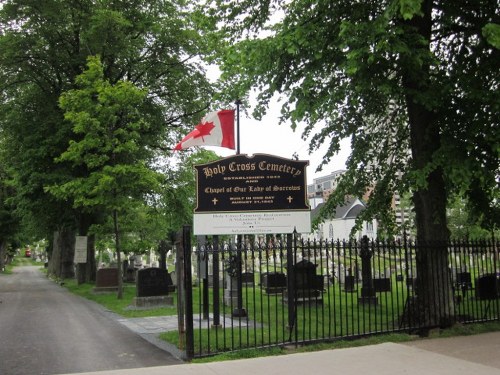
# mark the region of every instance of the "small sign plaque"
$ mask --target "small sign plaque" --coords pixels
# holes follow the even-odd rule
[[[294,233],[292,232],[305,233],[311,232],[310,211],[278,211],[276,212],[263,212],[206,213],[194,214],[194,234],[200,235],[248,234]]]

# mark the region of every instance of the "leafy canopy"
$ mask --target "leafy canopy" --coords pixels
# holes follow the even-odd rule
[[[350,138],[352,152],[347,162],[347,171],[326,207],[325,214],[333,210],[348,195],[369,196],[370,207],[362,213],[361,219],[376,217],[387,225],[394,220],[390,207],[394,193],[426,191],[437,173],[442,176],[442,188],[448,193],[463,193],[477,212],[482,212],[485,226],[492,228],[499,225],[499,98],[498,4],[496,0],[425,1],[421,0],[350,1],[272,0],[214,0],[206,2],[214,21],[208,23],[214,42],[214,60],[220,64],[222,72],[221,85],[227,98],[241,97],[256,89],[259,99],[253,115],[260,118],[274,97],[282,100],[281,120],[290,122],[292,127],[305,122],[304,139],[310,139],[310,152],[314,152],[324,143],[329,144],[321,167],[327,165],[340,149],[340,140]],[[423,220],[436,220],[434,204],[428,201],[421,204],[429,213]],[[409,108],[418,110],[409,114]]]
[[[60,162],[68,162],[76,167],[84,165],[88,171],[88,175],[72,179],[58,186],[53,186],[47,189],[60,198],[73,198],[75,207],[101,207],[109,210],[126,211],[130,201],[143,198],[144,194],[156,191],[159,181],[159,175],[151,169],[148,163],[149,153],[142,143],[141,135],[148,130],[149,124],[145,121],[139,110],[146,97],[146,91],[136,88],[131,82],[120,81],[113,85],[104,79],[103,66],[98,57],[90,57],[87,70],[77,78],[78,89],[67,91],[61,96],[60,104],[65,113],[65,119],[72,124],[74,133],[80,138],[70,141],[68,149],[56,160]]]

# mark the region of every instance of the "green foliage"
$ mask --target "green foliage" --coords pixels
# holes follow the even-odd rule
[[[497,28],[494,23],[499,5],[493,0],[438,2],[415,0],[313,2],[306,0],[295,0],[286,2],[249,0],[244,2],[229,0],[212,0],[210,13],[222,25],[213,34],[219,41],[219,48],[214,50],[213,60],[220,64],[222,72],[220,86],[226,88],[222,97],[241,97],[255,89],[259,95],[254,113],[258,119],[265,113],[272,98],[282,99],[281,120],[294,128],[300,123],[306,123],[303,138],[310,140],[309,151],[314,153],[324,143],[329,144],[321,168],[327,165],[340,149],[340,140],[350,138],[352,152],[347,162],[347,171],[322,212],[327,216],[349,195],[361,197],[369,192],[369,207],[359,216],[359,221],[376,218],[394,234],[390,203],[394,194],[413,193],[418,233],[428,239],[446,238],[445,207],[446,195],[460,191],[467,195],[475,212],[484,214],[483,224],[491,229],[499,226],[498,150],[499,54],[496,42]]]
[[[467,238],[472,240],[491,239],[493,234],[494,238],[498,238],[498,230],[494,231],[489,231],[483,228],[481,224],[482,216],[471,215],[471,210],[466,198],[459,196],[454,196],[449,198],[449,201],[447,213],[448,217],[448,226],[450,230],[452,239],[462,239]]]
[[[168,176],[167,184],[164,185],[158,207],[164,212],[166,223],[166,227],[169,231],[176,232],[180,230],[184,224],[192,224],[192,217],[196,202],[196,177],[194,165],[203,164],[213,161],[219,158],[214,152],[203,149],[195,149],[195,152],[186,152],[180,153],[177,168],[170,170]]]
[[[500,49],[500,25],[495,23],[487,23],[483,28],[482,33],[488,42],[489,43],[497,49]]]
[[[404,19],[410,19],[414,17],[416,15],[422,15],[421,7],[422,5],[423,0],[400,0],[400,12]]]
[[[143,106],[146,92],[138,89],[130,82],[119,81],[114,86],[104,79],[103,66],[98,58],[89,58],[88,70],[77,78],[78,89],[67,91],[61,96],[60,104],[65,113],[65,119],[72,124],[74,133],[82,139],[71,141],[67,150],[55,160],[62,162],[69,162],[75,167],[83,166],[89,171],[88,175],[72,179],[58,186],[49,187],[46,189],[61,199],[72,199],[76,208],[101,207],[111,211],[116,210],[120,212],[126,211],[134,199],[140,199],[146,193],[156,191],[159,176],[148,167],[148,156],[141,142],[141,135],[149,129],[149,125],[142,117],[139,109]]]
[[[85,165],[99,165],[106,156],[102,154],[93,158],[91,152],[92,145],[87,142],[77,147],[86,147],[85,163],[74,156],[77,145],[68,151],[69,142],[79,143],[83,134],[73,131],[70,121],[65,121],[63,112],[59,106],[60,94],[76,88],[76,79],[85,69],[88,56],[100,55],[104,79],[113,88],[119,81],[124,93],[127,85],[134,84],[144,96],[142,106],[129,111],[140,111],[147,130],[139,121],[134,124],[144,130],[140,135],[140,147],[146,147],[162,163],[182,129],[192,126],[194,116],[205,108],[212,89],[196,56],[203,55],[207,46],[197,30],[186,1],[136,0],[125,2],[62,2],[58,0],[35,2],[9,0],[3,2],[0,11],[0,120],[0,132],[1,146],[9,157],[6,162],[12,173],[12,181],[16,189],[15,203],[18,214],[23,220],[23,230],[48,239],[59,226],[77,227],[82,213],[80,208],[75,209],[73,200],[66,201],[48,193],[44,187],[58,185],[89,175]],[[126,175],[141,174],[145,167],[139,164],[126,169],[116,168],[97,181],[101,187],[112,184]],[[121,144],[122,153],[139,146],[131,139]],[[68,150],[66,162],[56,163],[54,159]],[[103,88],[101,99],[109,105],[108,95]],[[66,185],[67,195],[77,186]],[[89,201],[78,202],[77,206],[89,203],[100,204]],[[94,223],[99,220],[93,211]],[[74,119],[85,124],[84,118]]]

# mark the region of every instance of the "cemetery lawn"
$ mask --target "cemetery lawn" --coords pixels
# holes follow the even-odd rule
[[[135,285],[124,284],[123,291],[123,297],[121,300],[117,299],[117,292],[99,293],[95,293],[93,290],[95,286],[94,284],[86,283],[78,285],[76,279],[66,279],[63,284],[69,291],[84,298],[94,301],[106,308],[108,310],[127,318],[142,317],[177,315],[177,307],[158,308],[145,310],[133,310],[129,308],[136,293],[136,289]],[[176,293],[172,293],[174,300],[176,300]]]

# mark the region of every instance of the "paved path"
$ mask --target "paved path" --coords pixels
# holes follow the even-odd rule
[[[118,322],[98,305],[92,302],[73,295],[64,288],[47,279],[37,267],[15,267],[12,275],[0,275],[0,375],[17,375],[71,373],[86,371],[121,369],[178,364],[184,363],[175,356],[147,342],[137,334]]]
[[[406,346],[421,349],[448,356],[493,367],[500,369],[500,332],[492,332],[478,335],[445,338],[425,339],[405,343]]]
[[[402,374],[413,375],[429,374],[446,375],[473,375],[500,374],[500,332],[493,332],[479,335],[417,340],[400,344],[388,343],[357,348],[339,349],[297,354],[202,364],[187,364],[176,366],[114,371],[103,372],[94,375],[157,375],[163,374],[174,375],[208,374],[217,375],[276,375],[333,374],[346,375],[371,374],[398,375]],[[177,317],[153,317],[151,318],[136,318],[132,319],[118,318],[120,322],[139,335],[154,337],[159,332],[177,328]],[[173,350],[167,346],[166,350]]]
[[[387,343],[356,348],[338,349],[296,354],[200,364],[187,364],[164,367],[153,367],[141,369],[109,371],[96,373],[82,373],[81,375],[194,375],[202,374],[219,375],[309,375],[313,374],[346,375],[380,374],[385,375],[500,375],[500,368],[498,362],[500,339],[500,332],[490,334],[446,339],[433,339],[418,341],[418,345]],[[453,354],[458,349],[472,353],[476,352],[472,346],[483,342],[480,356],[485,360],[486,364],[478,363],[478,358],[457,358]],[[435,346],[439,347],[442,354],[435,351]],[[451,353],[447,351],[445,347],[450,347]]]

